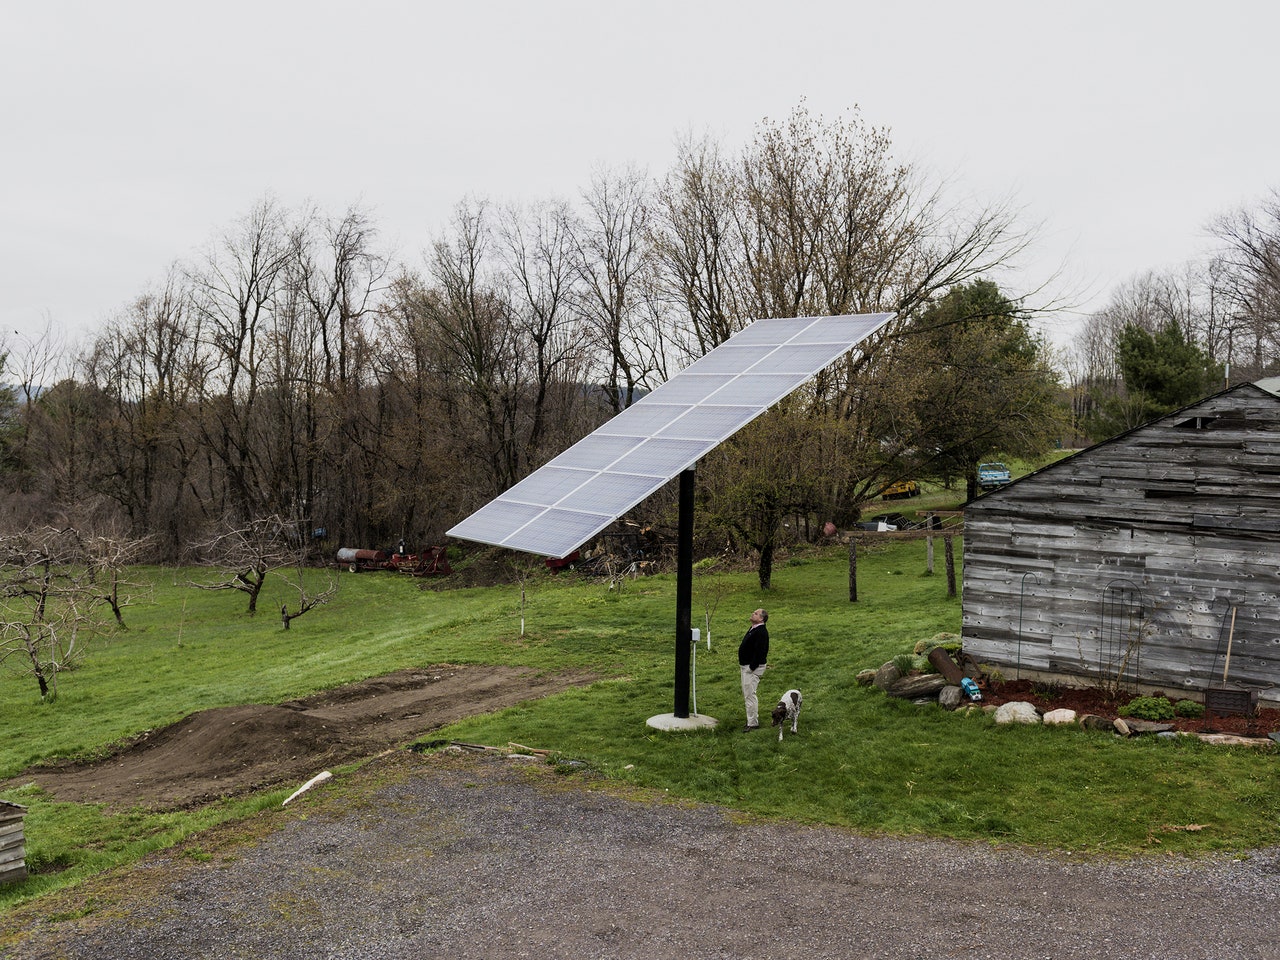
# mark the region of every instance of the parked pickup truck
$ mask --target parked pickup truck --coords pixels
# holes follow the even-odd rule
[[[978,485],[985,490],[996,488],[1011,482],[1011,473],[1005,464],[1000,462],[989,462],[978,465]]]
[[[921,491],[918,482],[914,480],[902,480],[889,485],[881,491],[882,500],[886,500],[908,498],[920,495]]]

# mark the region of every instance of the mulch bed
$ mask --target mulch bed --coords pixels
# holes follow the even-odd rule
[[[1031,702],[1041,713],[1064,708],[1074,710],[1078,715],[1092,714],[1113,719],[1120,716],[1120,709],[1139,694],[1122,692],[1114,693],[1098,688],[1075,688],[1027,680],[987,682],[983,689],[983,703],[998,705],[1013,701]],[[1226,733],[1244,736],[1264,737],[1271,732],[1280,731],[1280,709],[1258,709],[1256,716],[1216,715],[1195,718],[1177,717],[1164,722],[1176,729],[1192,733]],[[1175,703],[1181,698],[1175,694],[1165,694]]]

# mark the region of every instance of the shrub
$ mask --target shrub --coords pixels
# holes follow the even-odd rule
[[[1162,721],[1172,719],[1175,715],[1174,704],[1166,697],[1161,696],[1157,697],[1142,696],[1136,697],[1118,711],[1121,716],[1151,721]]]
[[[1195,701],[1186,699],[1182,699],[1175,702],[1173,708],[1176,715],[1180,717],[1191,718],[1198,718],[1203,717],[1206,708],[1201,704]]]
[[[1059,683],[1048,681],[1032,682],[1032,692],[1037,696],[1046,700],[1053,700],[1063,696],[1063,686]]]

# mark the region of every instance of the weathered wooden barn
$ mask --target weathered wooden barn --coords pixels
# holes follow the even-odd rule
[[[1098,685],[1203,700],[1211,685],[1223,684],[1270,707],[1280,704],[1280,377],[1235,387],[1094,446],[971,501],[965,508],[963,611],[963,647],[981,663],[996,666],[1006,679],[1036,678],[1074,685]]]

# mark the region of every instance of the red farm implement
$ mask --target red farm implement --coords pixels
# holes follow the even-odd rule
[[[409,553],[400,551],[341,548],[337,554],[337,565],[353,573],[378,570],[389,570],[417,576],[445,575],[451,573],[444,546],[426,548],[418,553]]]

